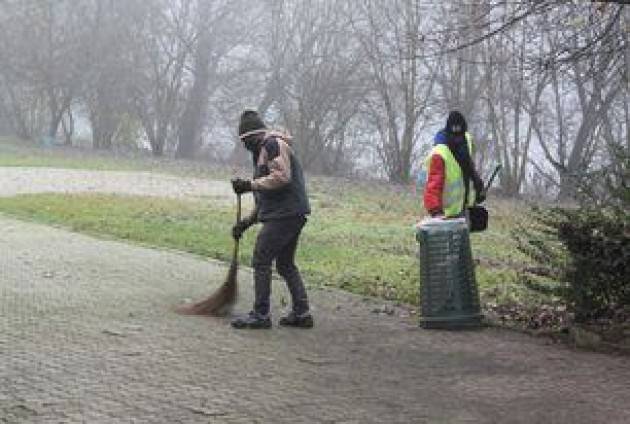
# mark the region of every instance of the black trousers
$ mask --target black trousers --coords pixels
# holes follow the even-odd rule
[[[295,254],[302,229],[306,222],[306,217],[300,216],[264,222],[262,228],[257,237],[253,258],[255,292],[254,311],[259,314],[266,315],[270,313],[270,303],[272,272],[272,262],[276,260],[276,269],[286,282],[291,295],[293,311],[298,314],[308,313],[309,308],[307,296],[303,281],[295,262]]]

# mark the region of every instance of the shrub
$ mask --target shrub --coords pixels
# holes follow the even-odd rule
[[[626,212],[619,214],[606,210],[582,209],[565,209],[557,208],[547,209],[533,208],[534,223],[529,225],[521,225],[514,234],[518,248],[536,263],[536,267],[529,267],[522,278],[532,288],[541,287],[532,276],[549,278],[555,281],[554,292],[562,297],[575,314],[576,321],[584,321],[605,316],[617,307],[630,305],[630,215]]]
[[[554,293],[562,297],[575,314],[575,320],[581,322],[608,316],[617,309],[630,306],[630,189],[629,185],[630,157],[626,151],[617,151],[614,164],[588,176],[579,185],[580,206],[573,208],[532,208],[532,222],[520,224],[513,233],[518,249],[529,257],[536,265],[527,269],[520,277],[532,288],[550,290],[550,284],[539,284],[540,277],[553,280],[551,287]]]

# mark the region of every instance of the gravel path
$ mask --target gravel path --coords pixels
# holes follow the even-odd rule
[[[282,329],[254,332],[231,330],[226,320],[177,316],[170,308],[186,298],[203,298],[225,278],[226,265],[175,252],[139,247],[0,217],[0,423],[451,423],[630,423],[630,361],[626,358],[574,351],[517,333],[493,329],[469,332],[424,331],[408,318],[374,314],[375,302],[338,291],[311,291],[316,327],[309,331]],[[246,310],[251,303],[251,275],[246,268],[240,273],[241,289],[240,310]],[[78,176],[89,177],[102,174],[70,171],[39,174],[29,170],[26,175],[56,175],[69,181]],[[274,285],[274,319],[279,315],[281,297],[288,297],[282,283]],[[173,179],[141,174],[129,177],[138,181],[159,181],[153,188]],[[165,193],[178,193],[177,189],[165,188]],[[107,182],[111,176],[129,173],[107,173]],[[9,193],[3,178],[3,194]],[[91,181],[94,187],[107,187]]]
[[[210,197],[216,199],[232,199],[233,195],[229,183],[222,181],[215,181],[198,178],[182,177],[146,172],[135,172],[101,171],[41,168],[0,167],[0,196],[10,196],[18,194],[47,192],[70,193],[84,192],[105,193],[113,193],[135,195],[195,199]]]

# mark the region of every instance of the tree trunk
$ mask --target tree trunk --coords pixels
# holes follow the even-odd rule
[[[201,139],[204,126],[203,122],[207,111],[208,101],[208,95],[210,79],[210,63],[211,47],[212,41],[209,33],[205,32],[199,41],[197,47],[195,59],[194,82],[191,88],[186,106],[180,121],[178,139],[178,145],[176,153],[176,157],[190,159],[194,158],[201,145]]]
[[[74,135],[75,128],[74,117],[71,109],[68,109],[67,114],[68,120],[67,125],[62,116],[61,124],[64,135],[64,146],[72,146],[72,138]]]
[[[90,120],[92,129],[93,149],[108,150],[112,147],[115,130],[111,113],[103,108],[96,107],[94,111],[90,115]]]
[[[168,124],[164,123],[163,121],[159,121],[157,125],[158,127],[153,140],[152,147],[152,152],[155,157],[162,157],[164,153],[167,138],[168,134]]]

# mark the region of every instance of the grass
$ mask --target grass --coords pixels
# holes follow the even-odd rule
[[[336,187],[331,192],[316,191],[313,201],[315,214],[311,218],[303,234],[297,260],[310,286],[333,286],[356,293],[376,296],[408,303],[417,303],[419,271],[413,227],[417,202],[405,193],[381,193],[380,201],[374,200],[374,191],[369,195],[360,190],[350,190],[347,202],[335,195]],[[221,260],[228,260],[233,242],[229,234],[234,218],[234,210],[223,205],[206,202],[187,202],[162,198],[88,194],[35,194],[0,199],[0,211],[14,217],[65,227],[74,231],[99,236],[105,236],[151,246],[170,248]],[[491,255],[495,265],[478,267],[478,279],[482,289],[505,290],[513,285],[515,272],[495,266],[504,257],[509,257],[505,240],[491,234],[473,237],[474,249],[481,255]],[[247,233],[243,239],[240,259],[243,264],[250,264],[256,229]]]
[[[310,286],[333,286],[361,294],[378,296],[408,303],[417,303],[419,272],[414,226],[423,214],[420,197],[407,188],[372,182],[361,183],[336,178],[310,177],[309,192],[314,212],[304,230],[297,260]],[[0,199],[0,212],[19,218],[68,228],[74,231],[119,239],[151,246],[175,249],[221,260],[228,260],[233,242],[229,235],[235,212],[223,203],[215,204],[211,200],[190,202],[161,198],[87,194],[35,194]],[[199,163],[120,158],[84,151],[27,147],[13,141],[0,138],[0,166],[50,166],[68,168],[111,170],[140,170],[212,178],[226,178],[228,171]],[[494,298],[508,299],[521,295],[513,265],[522,263],[525,259],[515,250],[509,231],[523,216],[522,208],[512,202],[490,199],[489,204],[491,219],[489,231],[472,235],[474,256],[481,263],[477,268],[477,277],[482,293],[491,293]],[[250,264],[256,230],[250,230],[242,240],[241,263]]]
[[[145,167],[137,161],[117,158],[112,155],[85,154],[79,149],[69,149],[59,146],[47,148],[39,147],[31,142],[4,137],[0,137],[0,166],[7,167],[50,167],[74,169],[113,170],[141,170]]]
[[[210,178],[227,178],[232,171],[228,168],[215,165],[210,166],[206,163],[201,161],[180,160],[169,158],[155,158],[146,152],[136,151],[121,153],[117,153],[106,151],[95,151],[91,149],[60,146],[42,147],[27,140],[20,140],[10,137],[0,137],[0,167],[49,167],[54,168],[111,171],[140,171],[155,172],[180,176],[186,176]]]

